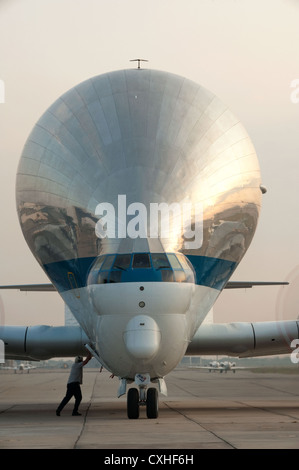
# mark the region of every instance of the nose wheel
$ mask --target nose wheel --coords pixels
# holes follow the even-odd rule
[[[139,416],[139,393],[137,389],[138,388],[131,388],[128,390],[127,397],[127,414],[129,419],[137,419]]]
[[[154,419],[158,417],[158,393],[157,389],[152,387],[153,388],[149,388],[147,393],[146,408],[147,417],[150,419]]]
[[[127,397],[127,415],[129,419],[138,419],[140,406],[146,406],[146,414],[149,419],[154,419],[158,417],[158,392],[156,388],[152,387],[148,389],[144,387],[140,387],[140,394],[138,389],[133,387],[128,390]]]

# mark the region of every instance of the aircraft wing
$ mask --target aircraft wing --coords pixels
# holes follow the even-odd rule
[[[248,281],[230,281],[225,285],[225,289],[247,288],[251,288],[255,286],[261,286],[280,285],[287,285],[290,283],[288,282],[266,282]]]
[[[58,291],[53,284],[49,283],[47,284],[35,284],[13,285],[0,285],[0,289],[6,289],[10,290],[13,289],[23,291],[34,291],[38,292],[47,291],[47,292],[52,291]],[[288,285],[288,282],[269,282],[247,281],[230,281],[225,285],[225,289],[247,288],[251,288],[255,286],[260,286],[281,285]]]
[[[187,367],[194,369],[213,370],[218,370],[221,368],[206,365],[204,366],[191,365]]]
[[[48,284],[34,284],[14,285],[5,285],[0,286],[0,289],[9,289],[7,290],[13,289],[23,291],[34,291],[38,292],[47,291],[57,291],[54,285],[50,283]]]
[[[228,368],[220,366],[219,367],[207,366],[209,365],[203,366],[192,365],[187,367],[194,369],[201,369],[211,371],[217,371],[221,372],[226,371],[242,370],[247,369],[256,369],[259,367],[233,366],[229,368]]]
[[[201,324],[185,352],[187,356],[198,355],[222,355],[232,357],[252,357],[283,354],[290,354],[294,351],[293,340],[299,339],[299,321],[268,322],[245,323],[245,322],[221,324]],[[0,338],[5,344],[5,359],[39,360],[48,359],[54,357],[67,357],[86,354],[86,348],[90,341],[80,326],[68,326],[54,327],[42,325],[40,326],[0,326]]]

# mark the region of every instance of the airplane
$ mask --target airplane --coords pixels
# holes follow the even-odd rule
[[[14,371],[16,374],[18,370],[22,372],[26,369],[28,374],[32,369],[36,369],[36,366],[33,366],[30,362],[26,361],[25,363],[21,363],[12,367],[13,366],[0,366],[0,370],[14,370]]]
[[[249,369],[247,368],[249,367],[238,366],[237,367],[235,362],[227,361],[217,362],[219,361],[211,361],[208,365],[202,366],[198,366],[194,365],[189,367],[192,368],[201,369],[215,372],[219,371],[220,373],[224,372],[227,373],[228,371],[232,371],[235,373],[236,370],[240,370]]]
[[[249,247],[255,232],[265,189],[262,184],[258,160],[253,144],[239,120],[212,92],[189,79],[164,71],[137,68],[110,72],[90,78],[70,89],[55,101],[36,123],[25,144],[17,171],[16,190],[17,211],[22,231],[29,248],[50,280],[49,284],[0,286],[4,288],[58,292],[78,323],[73,326],[0,326],[0,339],[5,346],[5,358],[26,360],[43,360],[55,357],[68,357],[90,353],[119,380],[118,397],[127,394],[127,418],[138,419],[141,407],[145,407],[147,419],[158,418],[159,393],[167,395],[166,377],[180,362],[184,355],[223,355],[233,357],[249,357],[292,353],[291,341],[298,338],[299,321],[263,322],[244,322],[204,324],[205,318],[224,289],[286,284],[279,282],[229,281]]]
[[[235,374],[235,371],[240,369],[244,369],[244,367],[240,367],[240,366],[237,367],[235,362],[225,361],[224,361],[220,363],[220,373],[229,371],[233,371]]]
[[[202,366],[197,366],[195,367],[199,367],[206,369],[207,367],[210,373],[212,369],[214,371],[219,369],[220,367],[220,362],[218,361],[211,361],[208,366],[201,367]]]
[[[25,370],[27,370],[27,373],[31,372],[29,371],[37,368],[35,367],[37,366],[33,366],[30,362],[27,361],[27,362],[19,364],[18,369],[23,372]]]

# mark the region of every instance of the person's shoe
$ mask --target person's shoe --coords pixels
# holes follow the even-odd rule
[[[56,412],[56,416],[60,416],[60,413],[57,409]]]
[[[81,413],[77,412],[73,412],[72,415],[73,416],[81,416]]]

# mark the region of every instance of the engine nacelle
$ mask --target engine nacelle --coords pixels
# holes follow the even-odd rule
[[[221,354],[230,356],[247,357],[292,353],[291,341],[299,338],[299,321],[282,321],[280,322],[242,323],[218,324],[211,324],[201,325],[198,329],[186,351],[186,355],[214,355]]]
[[[87,336],[79,326],[65,327],[67,326],[54,327],[43,325],[38,326],[23,327],[17,326],[6,326],[0,327],[0,339],[4,342],[5,348],[5,359],[40,360],[44,360],[55,357],[66,357],[80,355],[86,355],[87,351],[84,345],[89,342]]]

